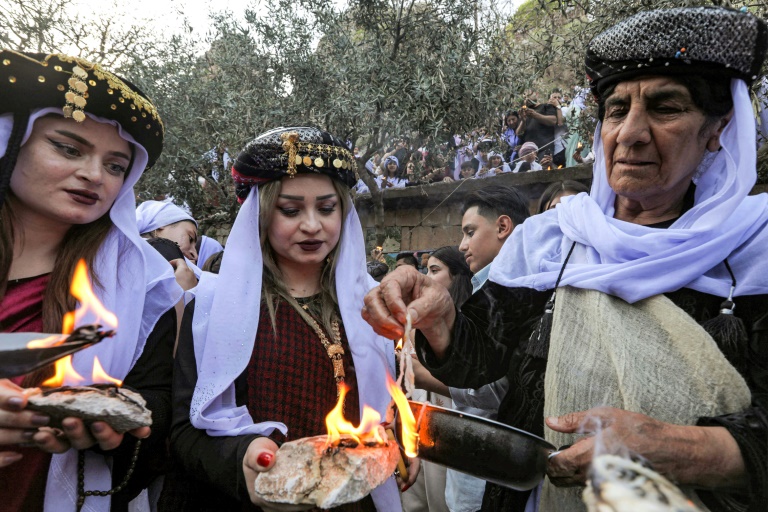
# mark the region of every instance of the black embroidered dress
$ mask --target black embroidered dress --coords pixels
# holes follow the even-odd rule
[[[544,379],[547,360],[529,355],[528,341],[543,312],[552,291],[538,291],[526,288],[507,288],[492,282],[488,282],[463,305],[454,325],[451,344],[444,359],[438,361],[421,333],[417,333],[417,352],[422,363],[437,379],[452,387],[476,388],[507,375],[510,383],[509,391],[500,405],[498,421],[543,436]],[[729,356],[729,360],[743,375],[752,393],[753,406],[745,412],[714,418],[701,418],[698,425],[723,426],[733,435],[742,452],[750,482],[749,493],[735,498],[739,502],[750,504],[750,511],[764,510],[768,488],[768,295],[736,297],[735,314],[744,321],[748,334],[748,343],[738,349],[745,356],[738,361]],[[682,289],[665,295],[700,324],[718,314],[723,298],[687,289]],[[529,494],[487,484],[482,510],[523,511]],[[730,498],[723,493],[700,494],[712,511],[748,510],[726,504]]]

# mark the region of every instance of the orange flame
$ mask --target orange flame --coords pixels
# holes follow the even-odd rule
[[[122,381],[114,378],[108,375],[104,370],[98,358],[99,357],[94,356],[94,361],[92,373],[92,383],[110,383],[114,384],[118,387],[122,385]]]
[[[398,341],[395,349],[398,351],[402,350],[403,346],[403,338],[400,338]]]
[[[91,286],[85,261],[81,259],[78,263],[75,270],[70,288],[70,294],[79,301],[80,305],[76,311],[66,313],[62,320],[62,333],[71,334],[78,323],[98,323],[110,329],[116,329],[118,324],[116,316],[104,307],[94,293]],[[72,366],[72,355],[55,361],[55,375],[41,384],[46,387],[61,387],[66,380],[71,385],[83,384],[85,380]],[[111,382],[121,386],[121,381],[115,379],[106,374],[98,360],[94,357],[94,364],[92,376],[93,382]],[[46,342],[55,345],[51,340],[55,335],[41,340],[35,340],[27,344],[28,348],[42,348]]]
[[[52,335],[45,338],[29,341],[26,346],[26,348],[31,349],[37,349],[48,348],[56,346],[62,343],[66,340],[66,336],[56,335]]]
[[[70,293],[80,302],[81,307],[76,310],[74,314],[70,313],[66,316],[64,321],[73,323],[69,325],[70,331],[63,331],[67,334],[71,333],[71,328],[76,324],[87,318],[88,323],[99,323],[110,329],[116,329],[119,324],[115,315],[104,307],[94,293],[89,280],[85,261],[81,259],[78,263],[75,271],[70,289]],[[67,319],[67,316],[72,316],[72,319]]]
[[[55,361],[55,375],[42,383],[42,386],[47,387],[59,387],[63,385],[66,377],[71,385],[80,385],[85,379],[72,367],[72,356],[70,355]]]
[[[402,446],[407,456],[412,458],[418,456],[418,448],[419,438],[416,420],[406,397],[398,385],[397,385],[387,373],[387,386],[390,394],[394,400],[400,416],[402,427]]]
[[[358,444],[371,442],[382,445],[387,444],[387,442],[381,435],[381,429],[378,428],[381,422],[381,417],[379,413],[369,406],[365,405],[363,409],[362,419],[359,426],[355,427],[343,417],[343,406],[344,400],[349,389],[346,385],[342,384],[340,388],[339,400],[334,408],[326,417],[326,424],[328,432],[327,444],[332,445],[338,444],[342,435],[347,435],[354,439]]]

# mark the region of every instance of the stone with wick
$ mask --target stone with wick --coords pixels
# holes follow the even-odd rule
[[[254,492],[257,496],[269,502],[312,505],[325,509],[348,503],[359,501],[391,476],[399,458],[399,447],[392,440],[385,444],[359,443],[350,437],[342,435],[338,445],[328,445],[327,436],[317,436],[284,443],[276,453],[275,464],[268,472],[260,473],[255,482]],[[387,439],[382,427],[377,427],[381,430],[380,436]]]
[[[127,389],[103,385],[95,385],[79,387],[63,387],[43,391],[39,390],[28,398],[28,409],[41,412],[51,417],[51,426],[60,428],[62,419],[69,417],[76,417],[81,419],[86,423],[91,423],[97,421],[104,421],[117,432],[121,433],[144,426],[152,426],[152,415],[141,395]]]

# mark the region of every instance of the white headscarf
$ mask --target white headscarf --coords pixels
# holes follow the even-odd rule
[[[245,369],[251,357],[259,323],[263,264],[259,232],[259,190],[254,186],[240,209],[227,242],[219,275],[204,273],[197,287],[193,331],[198,378],[192,399],[190,417],[192,425],[212,436],[231,436],[249,434],[269,435],[275,428],[286,433],[286,426],[278,422],[254,423],[246,407],[236,405],[234,381]],[[394,355],[392,341],[377,335],[361,316],[364,295],[377,284],[367,273],[362,228],[355,209],[351,207],[344,222],[336,268],[336,289],[345,291],[338,294],[339,307],[358,378],[360,410],[367,404],[383,415],[390,400],[385,381],[387,371],[394,376]],[[399,495],[394,480],[390,479],[386,484],[371,493],[379,511],[401,510]],[[245,312],[236,323],[232,321],[233,310]]]
[[[768,244],[768,195],[748,196],[756,180],[755,124],[747,87],[743,80],[732,79],[731,88],[735,113],[721,135],[722,150],[706,155],[694,178],[696,189],[694,205],[667,229],[656,229],[614,219],[614,203],[616,196],[608,182],[599,124],[595,136],[595,159],[591,192],[563,198],[556,209],[530,218],[509,237],[491,268],[490,280],[508,287],[526,287],[544,290],[553,288],[565,256],[575,240],[577,245],[559,284],[602,291],[619,297],[631,303],[658,294],[673,291],[685,287],[723,297],[728,296],[732,279],[722,263],[727,257],[737,281],[735,295],[768,294],[768,260],[765,255]]]
[[[210,256],[219,252],[223,250],[223,246],[216,240],[204,235],[200,235],[201,242],[200,243],[200,248],[198,252],[198,264],[202,267]]]
[[[197,228],[197,221],[190,215],[182,209],[171,202],[151,201],[145,201],[139,205],[136,211],[136,220],[138,229],[140,234],[144,234],[163,227],[182,221],[189,221],[194,223]]]
[[[146,341],[159,318],[181,298],[182,290],[176,283],[172,269],[159,253],[141,239],[136,226],[134,185],[142,175],[148,160],[147,152],[115,121],[86,114],[94,121],[115,126],[120,136],[135,148],[132,166],[110,211],[110,217],[114,225],[99,249],[94,264],[94,271],[99,277],[102,287],[93,289],[105,307],[116,314],[119,323],[116,336],[75,354],[72,365],[90,383],[94,355],[98,357],[105,371],[111,376],[123,380],[142,353]],[[53,455],[49,469],[45,497],[45,510],[74,510],[77,502],[77,450],[70,450],[63,454]],[[85,489],[109,490],[112,486],[111,471],[104,457],[88,451],[86,455]],[[0,117],[0,156],[5,154],[13,120],[12,114],[5,114]],[[88,497],[82,511],[109,511],[110,497]],[[45,108],[32,112],[22,144],[29,138],[35,120],[45,115],[61,113],[61,108]],[[81,324],[90,323],[87,318]]]

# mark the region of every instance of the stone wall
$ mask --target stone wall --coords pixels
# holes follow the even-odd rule
[[[447,245],[458,245],[461,239],[462,206],[468,194],[481,188],[503,185],[515,187],[528,198],[532,213],[537,209],[539,196],[552,182],[570,179],[588,184],[591,180],[591,165],[545,172],[510,173],[488,178],[449,183],[439,183],[384,191],[385,229],[386,240],[383,247],[385,252],[412,251],[438,248]],[[366,236],[366,248],[368,253],[376,244],[375,223],[371,195],[365,194],[357,197],[355,202]]]

